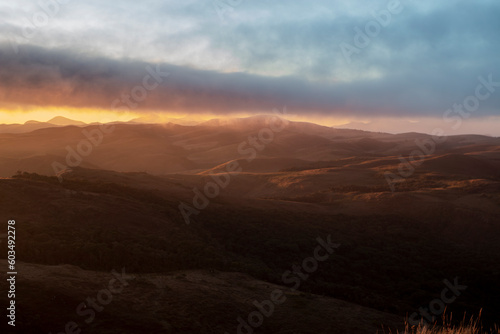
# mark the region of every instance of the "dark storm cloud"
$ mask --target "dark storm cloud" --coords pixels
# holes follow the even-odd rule
[[[500,81],[500,41],[497,36],[500,31],[500,2],[486,0],[474,2],[454,0],[439,2],[401,0],[403,8],[401,13],[392,17],[391,23],[348,63],[341,52],[340,43],[353,43],[355,26],[361,28],[372,19],[371,12],[385,10],[387,1],[293,1],[281,2],[243,1],[228,14],[224,23],[209,2],[148,1],[143,3],[124,1],[117,5],[90,1],[67,4],[53,19],[54,25],[38,31],[37,39],[15,39],[33,45],[21,47],[18,55],[9,52],[8,44],[3,45],[0,57],[0,97],[3,104],[33,104],[83,106],[109,108],[112,102],[142,82],[146,65],[159,63],[162,70],[172,74],[139,105],[139,109],[173,110],[226,113],[241,111],[260,111],[286,104],[299,112],[314,112],[349,115],[441,116],[444,110],[473,94],[479,77],[492,74],[495,81]],[[478,116],[499,114],[500,92],[481,102],[481,108],[473,115]],[[0,29],[0,39],[7,30],[12,41],[12,32],[21,31],[21,19],[15,20],[11,17]]]
[[[170,72],[162,84],[150,92],[148,98],[138,105],[139,110],[155,110],[229,113],[243,111],[263,111],[283,105],[305,112],[318,112],[331,115],[348,112],[357,115],[401,115],[404,111],[411,115],[439,115],[443,110],[436,110],[434,106],[442,104],[444,109],[451,102],[462,102],[454,99],[456,84],[427,71],[419,79],[414,75],[410,81],[405,73],[389,75],[379,79],[333,83],[321,83],[290,76],[282,77],[267,77],[242,73],[224,73],[200,70],[167,64],[150,64],[143,62],[92,57],[84,56],[67,51],[24,46],[18,56],[8,51],[0,51],[0,99],[4,105],[13,104],[68,106],[109,108],[114,100],[130,93],[135,86],[141,86],[144,77],[148,75],[147,67],[158,68],[160,72]],[[464,84],[464,92],[472,95],[476,78],[471,76],[471,82]],[[491,109],[499,98],[492,98],[487,102]],[[428,85],[430,78],[434,85]]]
[[[307,109],[325,110],[335,103],[342,104],[342,98],[328,95],[326,89],[292,77],[280,78],[270,78],[240,73],[227,74],[193,69],[166,64],[149,64],[143,62],[86,57],[66,51],[58,51],[26,46],[21,48],[19,55],[15,55],[7,50],[0,52],[0,89],[0,99],[5,104],[33,104],[67,106],[110,108],[112,101],[116,98],[121,98],[122,94],[129,94],[135,86],[141,86],[145,76],[150,75],[146,67],[154,69],[158,66],[159,72],[169,72],[170,76],[157,88],[150,92],[148,98],[140,105],[140,109],[179,110],[226,112],[268,109],[288,103]]]

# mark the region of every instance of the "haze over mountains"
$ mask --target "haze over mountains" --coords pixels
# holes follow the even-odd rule
[[[0,124],[0,133],[21,133],[28,132],[39,129],[58,126],[67,126],[69,125],[82,126],[86,125],[86,123],[79,121],[72,120],[61,116],[57,116],[45,122],[33,121],[35,120],[28,121],[23,124]]]
[[[458,278],[468,289],[449,310],[478,314],[482,307],[485,324],[493,324],[500,309],[492,296],[499,292],[500,184],[500,138],[466,135],[439,138],[417,133],[392,134],[330,128],[306,122],[278,122],[271,116],[257,116],[243,119],[210,120],[197,125],[120,123],[87,125],[60,118],[52,120],[56,124],[32,131],[0,134],[0,209],[22,222],[17,229],[23,237],[17,244],[23,273],[18,283],[22,291],[38,291],[36,304],[24,294],[19,299],[25,314],[18,322],[24,333],[55,332],[68,321],[76,317],[73,310],[113,271],[123,267],[137,277],[92,324],[78,323],[89,333],[114,333],[118,327],[134,334],[145,331],[162,333],[237,332],[238,319],[254,311],[253,300],[264,300],[274,288],[282,289],[289,301],[261,326],[262,333],[286,333],[300,328],[299,333],[374,333],[383,326],[402,329],[405,317],[433,299],[443,289],[440,280]],[[283,273],[312,252],[316,238],[329,236],[342,246],[295,291],[281,279]],[[216,180],[222,182],[216,196],[208,195],[206,185]],[[185,217],[180,204],[197,209]],[[54,162],[70,167],[55,174]],[[202,208],[198,207],[203,196],[209,202]]]
[[[326,127],[310,123],[290,122],[282,132],[275,134],[269,144],[258,144],[254,158],[251,143],[244,144],[249,138],[258,136],[260,130],[269,126],[269,117],[257,116],[244,119],[212,120],[193,126],[186,126],[174,124],[138,124],[116,123],[111,132],[100,137],[95,133],[100,127],[62,118],[50,120],[58,125],[28,123],[14,130],[21,133],[0,133],[0,176],[9,177],[19,170],[55,176],[54,162],[70,167],[66,160],[69,154],[80,166],[126,172],[140,171],[158,175],[173,173],[189,173],[194,174],[206,172],[234,160],[245,160],[252,156],[252,163],[243,169],[247,172],[276,172],[283,169],[310,166],[323,162],[317,166],[328,166],[328,161],[333,166],[367,167],[379,171],[397,169],[398,155],[407,156],[418,147],[416,143],[432,140],[430,135],[413,133],[396,135]],[[486,136],[461,135],[449,137],[444,143],[437,145],[431,156],[441,163],[424,164],[433,170],[439,170],[441,164],[453,164],[454,159],[465,159],[471,171],[476,167],[483,169],[496,168],[498,164],[500,139]],[[83,133],[93,133],[98,145],[92,144],[90,155],[75,158],[80,143],[90,141]],[[31,126],[45,127],[34,131],[28,131]]]

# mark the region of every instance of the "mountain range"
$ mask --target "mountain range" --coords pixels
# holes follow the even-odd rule
[[[271,115],[244,119],[208,121],[197,125],[118,123],[103,125],[70,124],[54,126],[28,132],[0,134],[0,210],[16,220],[19,239],[15,247],[19,255],[18,308],[23,310],[18,324],[23,333],[60,332],[71,320],[87,333],[115,333],[117,329],[130,333],[236,333],[240,325],[257,333],[379,333],[404,329],[405,319],[440,296],[444,280],[457,281],[467,288],[452,304],[447,305],[447,313],[482,314],[485,326],[494,324],[500,311],[496,297],[500,292],[500,225],[500,138],[465,134],[442,138],[418,133],[392,134],[333,128],[301,122],[276,123]],[[134,277],[89,324],[75,310],[87,297],[96,295],[117,271],[123,270]],[[283,278],[295,273],[314,252],[319,240],[331,240],[339,247],[327,260],[292,280]],[[287,299],[256,327],[249,327],[250,315],[278,289]],[[298,277],[305,277],[299,286],[292,286]],[[0,294],[8,293],[2,284]]]

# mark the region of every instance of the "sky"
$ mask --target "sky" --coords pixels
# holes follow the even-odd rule
[[[1,1],[0,14],[4,19],[0,26],[0,123],[22,122],[31,119],[46,120],[58,114],[86,121],[125,120],[137,117],[192,118],[237,117],[268,113],[286,106],[291,119],[308,120],[328,125],[392,132],[416,131],[430,133],[434,127],[446,128],[449,133],[478,133],[500,136],[500,2],[496,0],[462,1],[396,0],[305,1],[299,0],[183,0],[116,1],[78,0]]]

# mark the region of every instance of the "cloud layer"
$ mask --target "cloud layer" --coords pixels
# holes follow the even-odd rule
[[[1,105],[45,105],[110,108],[115,100],[142,83],[148,65],[171,73],[158,88],[148,92],[148,98],[137,105],[137,110],[227,113],[236,112],[260,112],[286,105],[297,112],[349,116],[441,117],[444,111],[474,93],[479,77],[491,74],[495,81],[500,81],[500,41],[497,36],[500,31],[500,2],[491,0],[473,2],[452,0],[437,3],[432,1],[400,1],[400,10],[380,32],[371,38],[368,46],[361,48],[347,61],[340,48],[341,42],[355,46],[355,28],[365,29],[366,24],[374,19],[372,13],[380,13],[389,7],[388,1],[309,1],[266,2],[262,0],[225,1],[230,5],[220,6],[221,2],[183,1],[122,1],[118,4],[106,4],[93,0],[83,2],[71,1],[60,5],[54,0],[43,1],[48,20],[42,21],[44,9],[30,1],[22,0],[0,8],[0,14],[7,17],[0,30],[0,100]],[[500,96],[499,92],[483,102],[473,117],[499,115]]]

